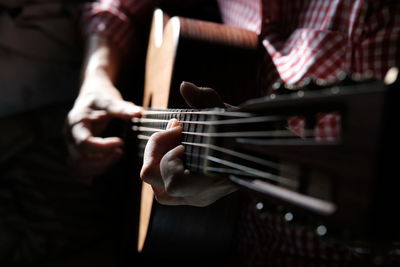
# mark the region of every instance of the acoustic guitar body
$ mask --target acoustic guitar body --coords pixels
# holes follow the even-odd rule
[[[164,109],[169,108],[188,108],[180,94],[179,87],[182,81],[189,81],[199,86],[204,86],[216,89],[226,103],[239,104],[248,99],[259,96],[259,87],[256,83],[257,79],[259,56],[257,34],[248,31],[229,27],[214,23],[179,17],[168,18],[159,8],[154,14],[150,36],[146,62],[145,87],[143,107]],[[226,260],[231,256],[232,241],[238,209],[239,199],[236,193],[228,196],[205,208],[186,206],[168,206],[158,204],[154,199],[151,187],[143,182],[142,190],[138,248],[139,253],[143,258],[144,264],[151,266],[159,263],[190,266],[233,265]]]

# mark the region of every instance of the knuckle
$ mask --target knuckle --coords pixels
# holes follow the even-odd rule
[[[141,179],[145,182],[153,186],[160,187],[164,187],[164,184],[161,177],[160,176],[157,171],[157,169],[151,168],[142,168],[140,175]]]
[[[167,179],[169,180],[165,182],[165,189],[167,193],[168,194],[172,196],[179,196],[179,191],[180,193],[179,186],[176,182],[175,183],[173,179]]]
[[[180,181],[179,176],[179,175],[172,175],[168,177],[165,177],[164,179],[164,183],[166,192],[170,195],[174,197],[183,197],[185,194],[185,188]]]
[[[141,179],[145,182],[150,183],[152,175],[150,174],[152,174],[152,170],[151,168],[147,166],[143,166],[141,170],[140,175]]]
[[[183,172],[184,167],[179,159],[168,160],[168,159],[163,158],[161,162],[161,174],[163,178],[165,186],[165,189],[168,194],[172,196],[177,197],[183,196],[184,189],[184,185],[182,183],[181,175]]]
[[[74,126],[76,124],[81,121],[81,116],[82,118],[81,112],[75,109],[72,109],[68,114],[66,120],[67,125],[70,127]]]

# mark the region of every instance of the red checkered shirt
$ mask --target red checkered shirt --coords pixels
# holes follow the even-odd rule
[[[299,83],[304,77],[312,77],[316,79],[332,80],[341,72],[345,71],[349,73],[373,73],[377,79],[382,79],[389,68],[393,66],[398,66],[400,61],[400,17],[399,5],[396,1],[352,0],[337,0],[333,1],[319,0],[294,0],[290,1],[266,0],[253,1],[245,0],[218,0],[224,24],[243,28],[257,32],[260,36],[264,47],[271,57],[272,62],[268,62],[266,84],[271,85],[278,79],[289,84]],[[129,43],[135,31],[135,21],[137,21],[160,1],[152,0],[141,1],[135,0],[100,0],[87,6],[84,16],[85,34],[99,33],[108,37],[110,41],[124,50],[129,50]],[[317,134],[321,134],[317,138],[330,138],[329,132],[336,137],[338,130],[331,122],[339,120],[332,115],[327,118],[321,117]],[[298,120],[292,120],[289,126],[293,128],[298,127]],[[270,86],[266,86],[265,91],[269,92]],[[329,130],[322,129],[329,126]]]
[[[400,65],[400,5],[398,0],[334,0],[330,1],[324,0],[218,0],[223,22],[228,25],[239,27],[254,31],[259,34],[263,45],[270,56],[270,62],[266,62],[267,67],[266,84],[271,85],[278,79],[289,84],[296,84],[306,77],[325,80],[335,79],[342,71],[350,73],[372,73],[377,79],[382,79],[389,68]],[[262,220],[256,216],[251,218],[254,222],[251,230],[242,234],[248,239],[256,240],[249,262],[253,266],[269,257],[284,266],[293,266],[297,262],[285,261],[285,257],[279,258],[270,252],[280,252],[292,255],[307,256],[308,258],[337,259],[351,258],[355,254],[348,250],[339,249],[324,244],[310,232],[297,227],[288,227],[281,221],[269,218]],[[135,31],[135,22],[158,2],[154,0],[101,0],[88,5],[84,17],[85,34],[99,33],[107,36],[111,42],[125,50],[129,50],[129,41]],[[338,137],[340,117],[334,114],[323,114],[317,119],[316,138],[321,139],[330,139]],[[301,134],[304,121],[300,118],[293,118],[289,123],[289,128]],[[265,93],[269,92],[271,86],[266,86]],[[248,212],[247,217],[254,216]]]

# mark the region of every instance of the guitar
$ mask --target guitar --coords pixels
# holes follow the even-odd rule
[[[260,96],[258,80],[260,55],[257,35],[252,32],[215,23],[180,17],[169,17],[158,8],[154,13],[150,35],[146,61],[143,107],[153,110],[157,109],[164,110],[168,108],[182,108],[186,105],[178,90],[181,81],[190,81],[198,84],[218,88],[218,93],[228,102],[232,104],[238,104],[245,100]],[[154,201],[154,196],[150,185],[142,183],[141,204],[137,250],[146,258],[146,262],[153,260],[155,254],[160,262],[175,264],[187,264],[185,260],[189,259],[193,262],[202,262],[205,258],[224,261],[231,253],[231,246],[238,208],[239,198],[234,194],[218,201],[209,207],[202,208],[186,206],[168,206],[160,205]],[[144,134],[138,132],[136,127],[149,127],[143,124],[134,126],[139,142],[139,151],[143,151],[147,138]],[[166,117],[162,114],[160,124],[156,127],[165,127]],[[193,148],[192,152],[196,153],[197,148]],[[152,132],[146,131],[147,136]],[[141,121],[146,119],[144,115]]]
[[[246,191],[285,207],[281,215],[291,221],[298,216],[321,236],[340,238],[360,238],[376,242],[383,242],[393,239],[399,221],[394,213],[386,213],[383,208],[392,206],[400,200],[396,191],[400,182],[389,174],[394,173],[394,158],[389,156],[394,147],[390,145],[395,141],[393,130],[387,126],[389,121],[394,120],[394,96],[397,92],[398,78],[388,78],[386,83],[354,77],[345,77],[340,83],[319,85],[311,84],[301,88],[279,88],[286,94],[273,94],[269,97],[256,98],[253,94],[242,99],[250,99],[240,105],[238,110],[213,109],[207,110],[177,109],[184,105],[178,94],[169,88],[178,88],[178,81],[191,79],[182,79],[174,70],[190,53],[180,59],[176,49],[186,42],[193,42],[193,31],[184,32],[190,27],[203,29],[208,23],[176,17],[168,20],[158,9],[154,17],[147,62],[144,105],[150,108],[141,119],[136,119],[133,128],[143,145],[151,134],[164,129],[169,119],[176,118],[182,123],[186,167],[191,171],[228,178]],[[169,207],[154,203],[151,189],[144,184],[142,191],[142,204],[138,250],[151,255],[158,251],[156,247],[173,257],[184,251],[194,257],[215,251],[215,247],[209,249],[211,244],[222,244],[220,237],[228,239],[234,228],[230,228],[215,240],[215,231],[208,234],[205,229],[214,223],[222,229],[235,219],[235,208],[220,216],[228,220],[217,221],[225,200],[231,203],[232,199],[224,199],[211,208],[212,222],[196,231],[188,230],[187,225],[198,225],[208,215],[205,208]],[[340,131],[338,137],[330,140],[319,140],[315,138],[316,118],[325,112],[340,115]],[[306,122],[305,134],[301,137],[287,128],[287,121],[294,116],[302,116]],[[248,53],[247,59],[258,57],[256,37],[244,31],[244,36],[248,37],[244,51]],[[172,232],[166,225],[165,218],[176,215],[180,209],[182,215],[173,221]],[[186,243],[182,236],[187,235],[190,240],[196,237],[205,240]],[[164,82],[154,81],[152,77],[154,73],[161,74]],[[154,241],[155,235],[164,236],[163,240]],[[167,53],[165,61],[160,59],[162,53]],[[211,30],[215,30],[216,25],[209,24]],[[177,99],[178,106],[170,106]],[[192,250],[192,243],[199,245]],[[205,33],[207,41],[212,39]],[[258,88],[254,84],[247,88]],[[156,66],[151,64],[155,57]],[[181,248],[176,244],[184,242]],[[162,22],[169,20],[165,27]],[[195,217],[198,212],[202,213],[199,217]]]

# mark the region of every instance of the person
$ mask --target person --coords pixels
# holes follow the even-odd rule
[[[259,35],[260,42],[270,57],[266,58],[263,94],[270,94],[275,81],[280,80],[288,84],[297,84],[309,77],[324,80],[333,80],[344,71],[348,73],[373,73],[374,77],[381,80],[390,67],[400,65],[399,35],[400,23],[400,4],[396,1],[348,0],[326,1],[317,0],[297,1],[270,1],[218,0],[223,23],[253,31]],[[118,139],[103,139],[96,136],[95,126],[97,117],[92,114],[100,109],[103,116],[125,115],[120,112],[124,103],[113,84],[115,72],[115,51],[129,50],[127,45],[137,40],[136,32],[155,5],[167,2],[180,5],[171,1],[145,1],[125,0],[103,1],[99,0],[88,7],[84,26],[89,43],[93,45],[89,51],[93,51],[88,63],[95,61],[92,68],[98,71],[99,75],[86,75],[84,80],[91,94],[85,94],[86,89],[82,91],[71,114],[81,111],[79,119],[73,120],[69,127],[82,154],[92,151],[101,154],[106,162],[112,164],[107,152],[117,153],[117,148],[123,144]],[[242,239],[253,243],[247,247],[244,241],[240,249],[246,266],[262,266],[266,264],[280,266],[337,266],[359,256],[355,251],[340,247],[333,247],[320,241],[318,237],[307,231],[284,226],[283,222],[272,218],[256,215],[255,206],[244,210],[243,219],[251,222],[238,233]],[[153,135],[147,143],[141,174],[143,180],[152,185],[157,200],[163,204],[205,206],[238,189],[228,182],[217,185],[211,178],[208,183],[197,184],[193,176],[184,174],[184,168],[180,159],[184,149],[179,143],[181,129],[178,122],[174,121],[169,123],[167,131]],[[207,95],[210,90],[205,90],[189,83],[183,83],[181,90],[186,100],[190,103],[194,95]],[[332,121],[326,118],[318,123],[322,133],[324,125],[331,125]],[[161,143],[169,145],[172,149],[164,151]],[[99,78],[105,86],[97,86]],[[186,182],[180,183],[183,174]],[[109,99],[105,100],[102,94],[106,94]],[[135,116],[133,111],[129,116]]]
[[[79,176],[74,164],[70,161],[64,133],[65,119],[76,97],[79,86],[83,52],[81,38],[77,27],[82,6],[85,1],[58,1],[40,0],[36,1],[18,0],[0,0],[0,130],[0,266],[30,266],[47,263],[56,266],[60,264],[75,266],[77,262],[88,261],[90,257],[102,259],[104,264],[110,263],[111,259],[88,253],[95,243],[104,246],[105,240],[112,242],[107,231],[110,220],[105,214],[100,197],[101,189],[96,185],[88,185],[83,176]],[[100,255],[111,255],[104,253]]]

